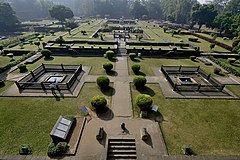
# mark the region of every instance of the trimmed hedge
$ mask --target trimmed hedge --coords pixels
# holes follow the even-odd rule
[[[190,58],[193,62],[194,61],[196,60],[196,56],[190,56]]]
[[[235,76],[240,76],[240,72],[231,66],[230,64],[223,62],[222,61],[215,58],[211,56],[208,58],[211,60],[222,67],[223,68],[232,74],[237,75]]]
[[[26,64],[20,64],[19,63],[18,68],[20,71],[20,73],[23,73],[27,71],[27,69]]]
[[[67,151],[69,147],[66,142],[60,142],[56,144],[52,142],[51,142],[48,147],[48,153],[47,151],[48,156],[60,156],[67,152]]]
[[[110,81],[108,77],[106,76],[101,76],[97,78],[97,83],[100,88],[105,90],[106,89],[109,87]]]
[[[134,73],[138,73],[141,67],[139,64],[133,64],[132,67],[131,67]]]
[[[214,70],[215,75],[216,74],[220,74],[221,70],[220,68],[215,67]]]
[[[133,82],[137,89],[143,89],[147,81],[145,77],[143,76],[135,76],[133,80]]]
[[[97,112],[101,111],[105,109],[107,104],[107,99],[106,101],[105,97],[98,95],[91,98],[91,105],[95,108]]]
[[[2,80],[0,80],[0,87],[1,87],[5,86],[5,82]]]
[[[47,49],[43,49],[41,52],[42,55],[46,58],[50,58],[52,53],[51,51]]]
[[[198,38],[197,37],[189,36],[188,39],[189,41],[196,42],[198,41]]]
[[[141,111],[145,111],[150,109],[153,102],[152,98],[150,98],[152,97],[146,94],[139,94],[136,98],[136,103],[138,107],[139,107]]]
[[[109,51],[105,51],[107,52],[105,53],[107,57],[109,60],[113,59],[113,58],[115,55],[114,51],[110,50],[107,50]]]
[[[107,71],[105,72],[110,72],[113,68],[113,64],[109,62],[107,62],[103,64],[103,68]]]
[[[137,54],[135,53],[129,53],[129,57],[132,61],[133,60],[137,57]]]

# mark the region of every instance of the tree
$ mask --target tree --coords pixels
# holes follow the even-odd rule
[[[62,36],[59,36],[55,41],[60,44],[61,47],[62,45],[65,41]]]
[[[15,60],[13,58],[14,56],[14,54],[13,53],[9,53],[6,55],[10,58],[11,58],[10,62]]]
[[[133,8],[131,11],[131,13],[133,17],[139,19],[144,15],[148,16],[146,15],[148,15],[148,11],[144,5],[140,2],[136,0],[134,3]]]
[[[67,27],[69,28],[66,28],[66,30],[69,34],[70,36],[71,34],[71,28]]]
[[[207,27],[213,27],[214,25],[213,20],[214,22],[214,19],[217,15],[217,11],[215,10],[213,5],[209,4],[202,4],[204,5],[197,4],[199,5],[195,5],[192,9],[193,13],[192,14],[192,19],[193,23],[198,23],[199,27],[198,29],[199,31],[204,23]]]
[[[16,28],[16,24],[19,23],[19,22],[15,14],[15,13],[11,7],[9,3],[4,3],[0,2],[0,27],[2,31],[13,30]]]
[[[74,15],[71,9],[63,5],[57,5],[53,6],[53,7],[49,9],[49,12],[52,18],[55,18],[62,22],[63,22],[67,19],[73,18]]]
[[[33,43],[35,44],[34,45],[38,46],[39,51],[40,49],[40,42],[38,41]]]
[[[46,58],[50,58],[52,53],[50,50],[46,49],[45,49],[41,51],[41,54]]]

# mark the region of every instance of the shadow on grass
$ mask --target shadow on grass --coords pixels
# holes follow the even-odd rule
[[[132,61],[137,63],[138,62],[142,62],[140,60],[135,58],[136,59],[131,59]]]
[[[135,75],[146,76],[146,74],[140,71],[136,72],[134,72]]]
[[[148,112],[148,118],[151,120],[153,120],[157,122],[162,123],[164,121],[165,121],[162,114],[158,111],[156,112],[152,110],[151,110],[149,111]]]
[[[104,95],[109,96],[113,96],[115,93],[115,89],[113,87],[109,86],[108,88],[103,90],[102,88],[101,91]]]
[[[106,71],[107,75],[112,76],[117,76],[119,74],[115,71],[111,70],[112,71],[107,72]]]
[[[155,94],[154,90],[153,90],[150,88],[146,86],[142,89],[138,89],[137,87],[137,90],[142,94],[147,94],[151,96],[151,97],[155,96]]]
[[[109,61],[114,62],[118,62],[118,59],[116,58],[111,58],[113,59],[109,59]]]
[[[26,70],[21,70],[20,73],[24,73],[28,72],[28,69],[24,69]]]
[[[50,61],[54,60],[54,57],[52,57],[46,58],[45,56],[44,60],[46,61]]]

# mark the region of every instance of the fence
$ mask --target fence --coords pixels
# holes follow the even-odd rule
[[[28,89],[39,89],[48,90],[52,89],[50,87],[51,82],[44,81],[42,82],[36,82],[44,73],[51,72],[74,72],[72,76],[70,78],[66,83],[58,83],[58,89],[63,90],[70,90],[73,85],[81,73],[82,71],[82,65],[67,65],[59,64],[61,65],[51,64],[43,64],[41,65],[29,73],[24,77],[18,81],[16,82],[15,82],[19,90]]]
[[[225,85],[222,84],[212,77],[211,74],[208,74],[198,66],[199,67],[191,66],[161,66],[161,70],[172,87],[174,91],[190,91],[209,92],[220,92],[224,89]],[[169,76],[172,75],[179,75],[184,74],[184,75],[189,74],[199,74],[209,82],[211,84],[207,84],[195,83],[191,84],[181,83],[182,84],[177,83],[174,79]]]

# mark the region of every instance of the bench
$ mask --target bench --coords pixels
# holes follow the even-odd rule
[[[142,128],[140,129],[141,139],[145,141],[148,139],[148,134],[146,128]]]
[[[97,133],[96,138],[98,140],[102,140],[104,137],[104,132],[103,127],[100,127],[98,131],[98,135]]]

